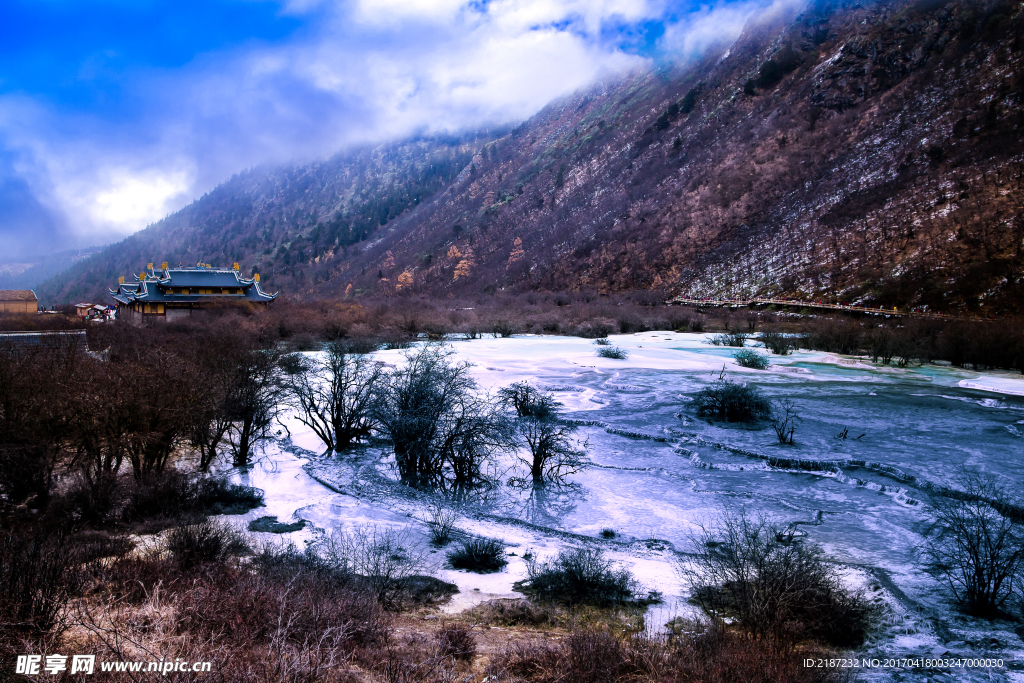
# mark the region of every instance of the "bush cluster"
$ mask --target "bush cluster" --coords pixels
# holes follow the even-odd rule
[[[767,356],[752,349],[744,349],[734,353],[733,357],[740,367],[762,370],[766,369],[770,364],[770,360]]]
[[[301,530],[306,526],[305,520],[299,520],[293,523],[285,523],[279,522],[277,516],[264,516],[253,520],[248,525],[248,530],[258,532],[274,533],[278,534],[289,533]]]
[[[628,352],[620,347],[614,346],[600,346],[597,351],[597,355],[604,358],[623,360],[628,358]]]
[[[870,355],[874,361],[889,364],[894,362],[901,366],[944,360],[957,367],[970,367],[976,370],[995,368],[1015,369],[1024,373],[1024,324],[1019,320],[971,323],[924,320],[910,320],[897,324],[880,324],[847,318],[826,318],[803,323],[798,342],[801,347],[834,353]]]
[[[713,345],[719,346],[740,347],[744,347],[749,336],[741,332],[727,332],[717,334],[710,337],[708,341]]]
[[[712,617],[733,616],[741,628],[756,638],[769,640],[787,646],[795,642],[814,640],[839,647],[856,647],[862,644],[876,617],[876,608],[861,594],[844,588],[835,564],[829,561],[818,546],[795,537],[791,530],[766,517],[740,513],[723,516],[714,527],[706,527],[694,538],[695,562],[680,563],[681,571],[691,582],[693,600]]]
[[[232,554],[242,554],[248,551],[249,547],[242,535],[229,525],[205,519],[197,522],[176,527],[169,531],[166,538],[166,547],[181,568],[189,568],[203,564],[222,560]]]
[[[138,521],[154,518],[175,518],[183,515],[198,514],[242,514],[264,504],[264,492],[254,487],[233,484],[222,478],[191,474],[172,469],[160,473],[156,473],[140,481],[132,480],[125,482],[126,500],[120,516],[125,521]]]
[[[758,388],[720,378],[700,391],[694,398],[693,402],[698,414],[702,416],[715,418],[729,422],[753,422],[770,417],[772,410],[771,402]]]
[[[453,568],[466,570],[481,573],[490,573],[500,571],[508,564],[504,545],[501,541],[494,539],[474,538],[463,541],[460,546],[448,553],[447,558]]]
[[[585,604],[603,606],[621,604],[631,601],[634,597],[636,582],[628,570],[616,568],[600,549],[585,547],[564,549],[552,560],[544,563],[528,562],[528,591],[540,600],[576,605]]]

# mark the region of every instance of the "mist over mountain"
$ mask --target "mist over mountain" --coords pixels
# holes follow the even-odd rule
[[[40,283],[66,270],[79,261],[99,251],[103,248],[96,246],[58,252],[53,254],[26,256],[22,258],[10,258],[0,261],[0,289],[32,289]]]
[[[412,139],[346,151],[320,163],[253,169],[238,175],[175,214],[78,263],[38,288],[45,303],[101,298],[119,275],[140,271],[148,262],[242,264],[246,272],[260,272],[266,289],[297,297],[427,294],[434,296],[497,291],[584,289],[603,292],[643,289],[700,296],[795,295],[886,305],[925,305],[942,310],[1020,312],[1024,298],[1024,14],[1019,6],[1002,0],[821,2],[800,8],[777,7],[751,21],[737,41],[713,50],[698,65],[664,65],[600,83],[554,102],[516,128]]]

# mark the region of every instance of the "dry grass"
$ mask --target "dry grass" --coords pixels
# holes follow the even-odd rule
[[[701,629],[697,635],[680,637],[670,640],[640,636],[620,637],[605,629],[579,629],[558,640],[541,643],[512,642],[485,670],[490,680],[512,683],[589,683],[593,681],[631,681],[657,683],[732,683],[738,681],[749,683],[821,683],[845,680],[844,676],[828,671],[803,668],[802,658],[811,655],[810,651],[779,651],[763,641],[751,639],[719,627],[709,626]]]
[[[333,574],[303,565],[290,555],[276,565],[229,558],[216,560],[184,569],[166,552],[126,550],[92,565],[86,592],[67,604],[61,615],[66,627],[57,638],[40,635],[7,643],[6,652],[54,652],[95,653],[98,661],[210,660],[214,671],[204,674],[176,673],[176,679],[226,682],[448,683],[482,680],[535,683],[613,681],[681,683],[693,681],[808,682],[837,680],[800,666],[807,649],[780,650],[719,627],[693,627],[694,634],[668,639],[643,636],[642,610],[573,610],[518,601],[492,601],[445,621],[423,618],[423,613],[387,613],[372,596]],[[131,674],[96,671],[92,681],[154,681],[163,676],[154,672]],[[71,680],[68,674],[54,680]]]

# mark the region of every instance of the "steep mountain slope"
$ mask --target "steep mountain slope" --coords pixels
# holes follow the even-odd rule
[[[1019,306],[1021,295],[1024,180],[1022,129],[1021,17],[1020,9],[966,3],[928,4],[819,5],[794,18],[777,16],[750,28],[728,51],[687,73],[661,69],[553,105],[475,158],[480,171],[407,219],[375,252],[389,281],[408,268],[416,285],[433,291],[489,286],[614,289],[665,288],[701,295],[789,293],[895,305],[924,304],[943,309],[988,303],[1000,310]]]
[[[306,297],[417,291],[438,295],[502,289],[652,289],[701,295],[789,294],[891,305],[1020,312],[1024,301],[1024,12],[1004,0],[820,2],[789,14],[766,16],[751,24],[737,42],[692,68],[667,66],[600,85],[553,104],[504,136],[476,140],[460,171],[432,185],[439,190],[358,242],[347,232],[348,248],[325,227],[345,211],[320,212],[302,227],[278,222],[271,235],[246,252],[272,285]],[[224,240],[226,260],[235,228],[218,228],[206,198],[154,227],[150,251],[113,248],[52,285],[66,295],[115,259],[129,270],[181,248],[181,220],[222,231],[205,239]],[[265,201],[281,201],[279,173],[244,181],[260,188]],[[243,226],[264,214],[258,203],[236,207],[232,220]],[[389,172],[408,179],[416,172],[396,161]],[[316,173],[310,168],[290,171],[302,177]],[[242,182],[236,178],[210,196]],[[337,208],[349,200],[339,190]]]
[[[182,210],[108,248],[42,284],[37,291],[45,303],[107,299],[107,289],[122,275],[141,272],[148,262],[192,265],[201,261],[225,266],[237,261],[273,280],[267,285],[291,292],[302,291],[327,278],[330,271],[321,265],[335,258],[344,258],[351,246],[371,238],[379,229],[449,184],[470,162],[473,152],[495,136],[484,131],[457,136],[418,138],[376,147],[355,149],[313,164],[281,168],[256,168],[237,175]]]

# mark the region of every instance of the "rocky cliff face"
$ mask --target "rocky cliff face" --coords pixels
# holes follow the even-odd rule
[[[395,204],[389,220],[340,237],[323,226],[352,223],[343,200],[310,212],[298,201],[302,218],[246,247],[212,222],[208,229],[224,242],[224,260],[255,264],[268,279],[303,295],[423,292],[436,295],[505,289],[649,289],[703,296],[788,294],[890,305],[925,305],[942,310],[983,308],[997,313],[1020,312],[1024,301],[1024,105],[1024,12],[1007,2],[819,2],[797,11],[759,18],[737,41],[693,67],[665,66],[597,86],[549,106],[513,131],[463,140],[447,153],[462,168],[429,186],[415,203]],[[418,176],[397,156],[377,178],[379,192]],[[194,223],[212,217],[203,199],[181,213]],[[266,210],[255,205],[239,208],[242,225]],[[261,191],[269,206],[281,199],[276,186]],[[173,216],[149,231],[170,236]],[[296,251],[294,242],[324,245],[322,250]],[[165,237],[166,251],[179,238]]]

